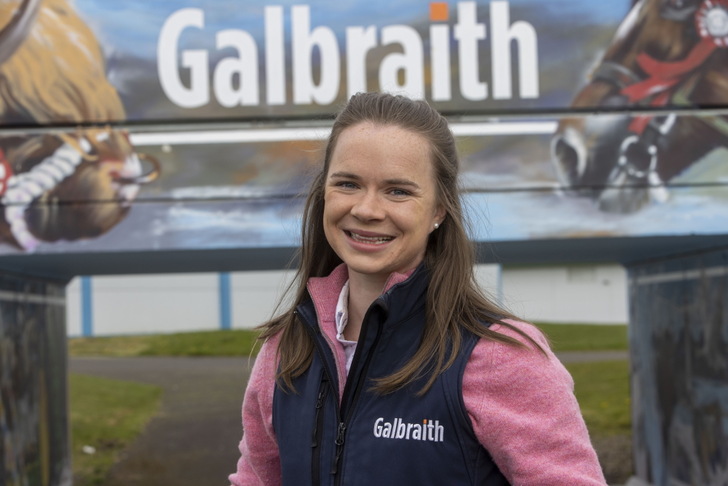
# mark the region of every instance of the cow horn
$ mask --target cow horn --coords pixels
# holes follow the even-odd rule
[[[0,65],[10,58],[25,39],[37,15],[41,0],[23,0],[19,8],[5,27],[0,32]]]

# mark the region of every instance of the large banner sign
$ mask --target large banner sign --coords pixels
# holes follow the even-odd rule
[[[487,6],[468,1],[454,4],[450,19],[450,5],[445,2],[428,4],[423,2],[405,2],[395,7],[400,15],[391,16],[391,4],[360,2],[343,11],[325,2],[315,5],[265,5],[234,23],[218,19],[207,26],[204,8],[182,8],[170,14],[160,31],[157,53],[158,76],[164,95],[179,108],[198,108],[210,106],[217,108],[254,107],[285,107],[279,113],[292,114],[298,107],[315,105],[324,108],[358,92],[376,89],[390,91],[402,90],[415,97],[432,99],[446,109],[461,109],[469,102],[496,101],[490,106],[507,106],[513,100],[535,100],[539,98],[538,34],[532,24],[521,20],[511,25],[509,1],[496,1]],[[518,63],[515,71],[510,46],[512,41],[518,45]],[[490,51],[480,52],[485,40],[490,44]],[[203,40],[191,49],[190,38]],[[181,71],[188,70],[188,82],[183,81]],[[537,101],[525,106],[539,106]],[[332,17],[332,6],[338,16]],[[450,47],[457,44],[457,53]]]
[[[428,100],[451,119],[464,161],[463,180],[478,240],[514,241],[588,237],[718,234],[727,233],[728,121],[721,111],[728,98],[728,0],[658,0],[590,2],[572,0],[390,1],[235,2],[227,0],[129,0],[121,3],[96,0],[6,0],[0,8],[0,254],[297,246],[300,205],[312,168],[318,164],[331,115],[356,91],[386,90]]]
[[[17,0],[4,3],[7,34],[14,42],[14,55],[46,73],[45,79],[30,79],[31,72],[16,73],[15,79],[50,89],[31,93],[51,100],[52,91],[74,105],[88,97],[106,105],[89,112],[47,113],[47,118],[35,118],[24,109],[3,118],[2,124],[88,120],[137,121],[225,118],[297,117],[331,113],[354,92],[370,90],[400,91],[433,101],[442,111],[456,113],[566,108],[594,57],[595,49],[604,48],[615,28],[628,9],[628,1],[606,2],[511,0],[444,2],[425,2],[413,0],[381,1],[250,2],[178,0],[107,2],[96,0]],[[120,99],[124,108],[112,106]]]

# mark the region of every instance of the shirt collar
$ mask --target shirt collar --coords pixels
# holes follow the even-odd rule
[[[348,307],[349,285],[349,281],[347,280],[340,292],[336,308],[335,319],[337,334],[337,339],[341,341],[345,341],[344,335],[344,331],[348,322]]]

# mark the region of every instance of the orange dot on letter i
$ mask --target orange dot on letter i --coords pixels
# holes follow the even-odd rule
[[[430,2],[430,21],[447,21],[449,17],[448,4],[447,2]]]

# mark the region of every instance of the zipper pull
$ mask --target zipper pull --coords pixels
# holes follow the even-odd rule
[[[335,440],[336,448],[336,454],[334,463],[332,469],[331,474],[333,475],[337,474],[338,468],[339,463],[343,449],[344,441],[344,437],[346,429],[346,425],[343,421],[338,424],[337,436]]]
[[[322,408],[324,399],[326,395],[327,389],[328,389],[324,383],[324,385],[318,395],[316,405],[316,409],[318,409]]]
[[[324,380],[322,387],[318,395],[315,407],[316,408],[315,417],[315,427],[313,433],[312,448],[318,447],[318,442],[319,428],[321,427],[320,420],[320,415],[328,389],[327,385],[327,381]]]
[[[344,436],[346,428],[346,424],[344,422],[340,422],[338,427],[337,436],[336,441],[335,439],[335,444],[340,447],[343,446],[344,442]]]

